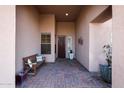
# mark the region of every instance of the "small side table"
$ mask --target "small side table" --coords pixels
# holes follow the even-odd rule
[[[17,74],[16,77],[16,85],[21,85],[26,78],[27,76],[26,72],[21,72]]]

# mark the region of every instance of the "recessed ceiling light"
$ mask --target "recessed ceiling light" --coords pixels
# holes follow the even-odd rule
[[[67,16],[70,14],[66,13],[64,14]]]

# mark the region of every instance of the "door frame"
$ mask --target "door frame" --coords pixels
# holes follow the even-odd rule
[[[66,35],[57,35],[56,38],[56,58],[58,58],[58,51],[59,53],[58,48],[58,41],[59,39],[57,38],[61,37],[65,37],[65,59],[66,57]]]

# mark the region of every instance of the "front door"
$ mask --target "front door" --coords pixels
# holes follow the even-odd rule
[[[61,36],[59,37],[58,38],[58,58],[65,58],[65,36]]]

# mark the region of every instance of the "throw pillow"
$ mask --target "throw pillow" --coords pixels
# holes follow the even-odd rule
[[[28,64],[31,69],[32,67],[32,63],[30,59],[28,59]]]
[[[36,56],[37,63],[38,62],[43,61],[42,56]]]

